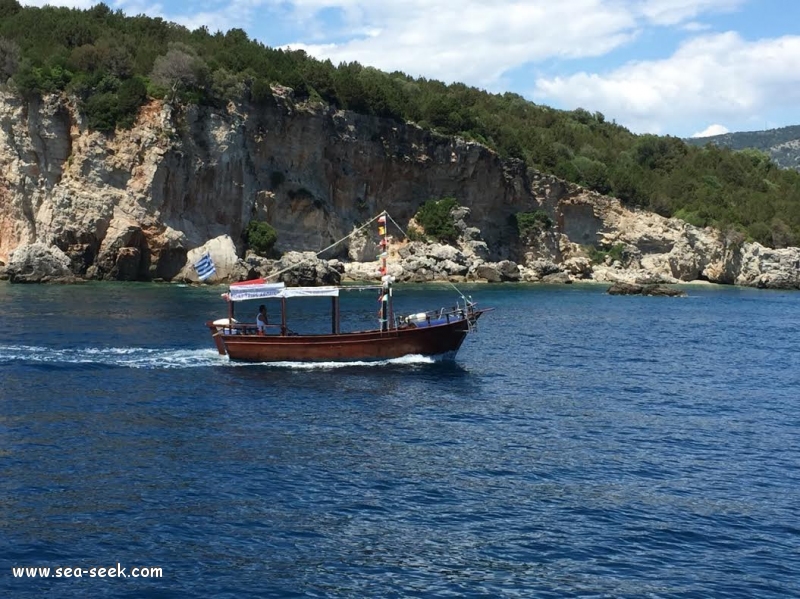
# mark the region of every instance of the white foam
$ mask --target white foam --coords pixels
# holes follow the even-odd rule
[[[232,366],[239,367],[248,366],[296,369],[300,370],[331,369],[353,367],[377,367],[391,365],[412,365],[431,364],[452,358],[452,353],[434,357],[418,355],[409,355],[389,360],[365,361],[287,362],[251,363],[230,361],[227,356],[221,356],[215,349],[183,350],[179,349],[128,347],[94,347],[61,349],[36,346],[16,345],[0,345],[0,361],[14,361],[45,364],[90,364],[149,369],[174,369],[216,366]]]
[[[353,367],[377,367],[391,365],[407,365],[430,364],[434,363],[438,360],[433,357],[418,355],[408,355],[397,358],[387,360],[365,361],[330,361],[308,362],[291,362],[245,363],[238,362],[233,364],[244,366],[259,366],[263,367],[297,369],[304,370],[325,369],[329,369]]]
[[[187,350],[160,348],[118,347],[94,347],[61,349],[35,346],[15,345],[0,345],[0,361],[15,361],[50,364],[92,364],[138,368],[187,368],[209,366],[217,366],[228,363],[227,358],[218,354],[214,349]]]

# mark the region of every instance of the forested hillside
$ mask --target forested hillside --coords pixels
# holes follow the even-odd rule
[[[759,150],[765,153],[778,165],[784,168],[790,168],[800,171],[800,125],[760,131],[738,132],[700,138],[696,138],[685,140],[692,145],[701,146],[710,144],[735,150],[752,149]]]
[[[484,143],[505,156],[524,160],[529,167],[557,175],[602,193],[616,195],[626,203],[697,224],[737,229],[745,236],[776,248],[800,242],[800,173],[779,169],[765,154],[752,150],[738,152],[719,146],[694,147],[677,138],[635,134],[589,110],[560,111],[534,104],[515,94],[493,94],[461,84],[446,85],[438,81],[415,78],[400,72],[387,73],[355,63],[334,65],[329,61],[318,61],[301,52],[275,50],[252,40],[240,29],[214,34],[203,28],[192,31],[157,18],[142,16],[128,17],[101,3],[88,10],[22,7],[14,0],[0,0],[0,84],[26,97],[63,91],[77,98],[90,127],[111,134],[116,127],[131,127],[140,106],[150,98],[223,107],[231,99],[247,102],[254,108],[271,97],[270,85],[275,83],[291,87],[299,101],[321,102],[374,116],[413,122],[445,134],[458,135]]]

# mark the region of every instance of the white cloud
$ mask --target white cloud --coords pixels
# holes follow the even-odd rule
[[[682,30],[689,32],[697,32],[706,31],[712,28],[710,24],[696,21],[689,21],[680,26]]]
[[[790,113],[800,99],[800,38],[793,36],[747,42],[735,33],[700,35],[712,26],[714,15],[734,11],[755,0],[481,0],[203,0],[114,0],[113,6],[131,14],[144,13],[176,21],[192,29],[205,25],[212,31],[239,27],[270,46],[294,38],[293,47],[334,62],[356,61],[388,71],[399,70],[409,74],[482,87],[497,92],[512,90],[523,93],[532,87],[535,101],[566,108],[582,107],[601,112],[636,131],[692,133],[712,123],[761,125],[774,119],[767,106]],[[622,53],[607,55],[640,39],[650,52],[660,44],[658,33],[667,28],[691,38],[669,56],[658,60],[638,61],[615,67],[596,66]],[[592,70],[550,76],[541,73],[534,83],[512,86],[508,81],[536,68],[547,74],[579,64],[582,59],[592,59]],[[29,0],[30,5],[57,4],[85,8],[97,0]]]
[[[744,40],[736,33],[730,32],[696,38],[684,44],[669,58],[656,61],[633,62],[606,74],[579,73],[566,77],[542,78],[537,80],[534,95],[537,99],[570,107],[583,106],[602,111],[634,130],[652,132],[675,131],[692,125],[697,119],[739,121],[771,108],[792,107],[800,100],[800,36],[791,36],[752,42]]]
[[[700,15],[710,13],[730,12],[737,9],[747,1],[745,0],[645,0],[639,7],[640,14],[653,24],[669,26],[676,25],[688,20],[694,19]]]
[[[290,47],[303,49],[313,56],[330,59],[334,62],[356,61],[388,71],[401,70],[409,74],[488,87],[496,86],[505,72],[531,62],[554,58],[576,58],[601,56],[630,40],[636,31],[636,21],[622,4],[600,0],[566,0],[556,3],[546,0],[500,0],[490,3],[479,0],[464,0],[459,3],[440,0],[390,0],[379,2],[349,0],[335,3],[343,11],[349,31],[341,32],[344,42],[294,43]],[[328,0],[296,0],[295,7],[304,17],[323,6],[335,4]]]
[[[729,129],[722,125],[718,124],[712,124],[704,130],[696,133],[691,136],[694,138],[698,138],[709,137],[729,133]]]

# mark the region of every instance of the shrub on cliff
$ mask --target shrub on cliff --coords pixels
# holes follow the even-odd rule
[[[269,256],[273,254],[274,246],[277,241],[277,232],[268,222],[252,220],[249,224],[245,234],[246,243],[250,249],[260,255]]]
[[[133,126],[140,107],[147,98],[147,87],[141,78],[135,77],[121,83],[117,80],[108,84],[107,86],[99,85],[93,90],[87,94],[87,99],[82,102],[81,106],[87,118],[89,127],[98,131],[113,132],[117,126],[124,128],[129,128]]]
[[[426,235],[440,241],[453,242],[458,238],[458,234],[451,211],[458,205],[455,198],[449,197],[438,200],[431,199],[425,202],[419,209],[415,217],[416,222],[424,228]]]
[[[545,210],[537,210],[532,212],[521,212],[514,215],[515,223],[520,236],[527,236],[538,233],[544,230],[549,230],[554,223]]]
[[[19,67],[20,55],[20,50],[18,45],[14,42],[0,37],[0,84],[6,83],[8,79],[14,75]]]
[[[610,247],[602,248],[592,246],[588,246],[586,249],[590,259],[594,264],[603,264],[608,256],[612,262],[617,261],[623,262],[624,258],[625,244],[616,244]]]
[[[200,92],[209,80],[209,70],[205,61],[198,57],[195,49],[187,44],[176,42],[170,44],[167,53],[156,58],[150,77],[152,82],[168,90],[169,98],[173,100],[179,96],[185,96]]]

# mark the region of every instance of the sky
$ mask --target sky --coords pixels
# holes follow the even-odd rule
[[[302,49],[313,56],[337,63],[354,61],[386,71],[398,70],[412,76],[464,83],[493,93],[514,92],[536,103],[570,111],[578,107],[600,113],[635,132],[685,137],[776,128],[800,123],[800,2],[793,0],[217,0],[105,0],[108,5],[129,14],[146,14],[174,21],[193,29],[205,25],[211,32],[240,28],[267,46]],[[87,8],[96,3],[90,0],[21,0],[23,5],[57,5]]]

